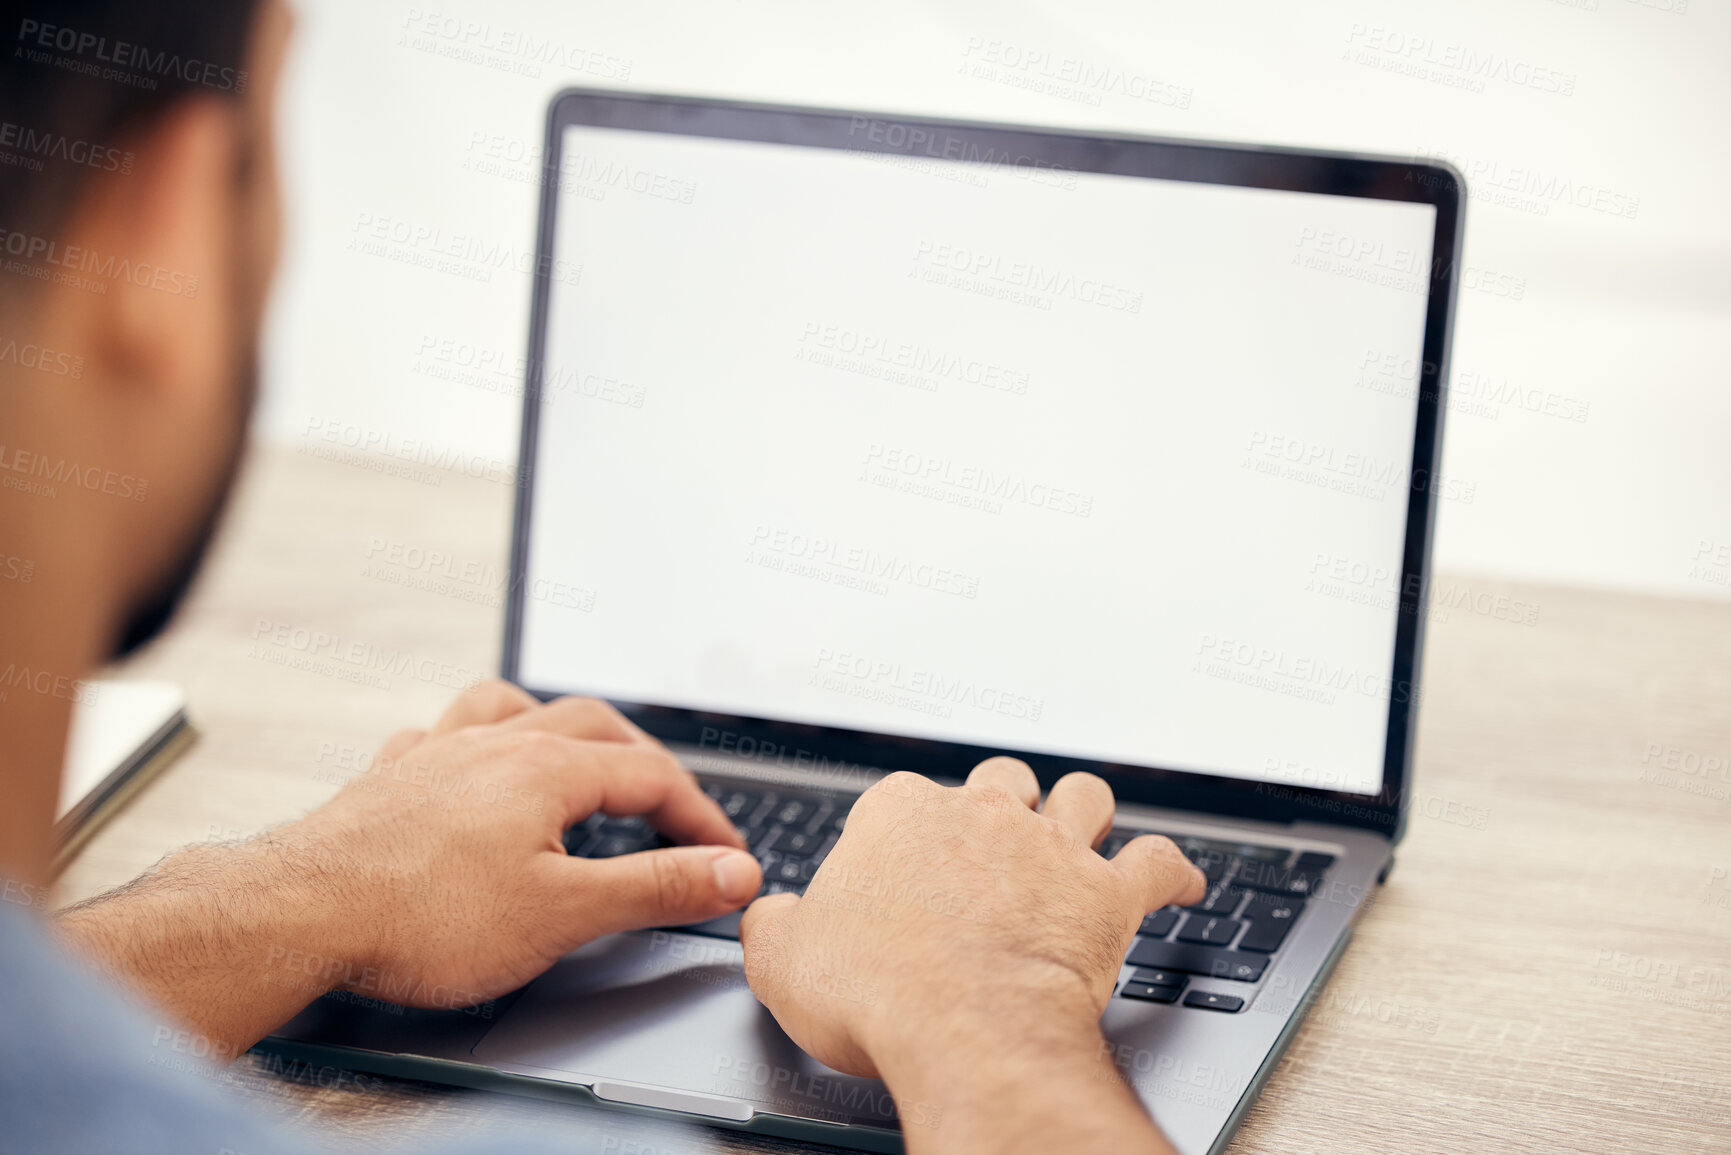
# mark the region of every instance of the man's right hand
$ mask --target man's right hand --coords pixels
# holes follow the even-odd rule
[[[376,759],[317,811],[242,844],[193,846],[163,861],[148,877],[62,914],[61,933],[210,1041],[214,1053],[231,1058],[331,988],[421,1007],[461,1009],[519,988],[576,947],[616,931],[699,921],[736,910],[759,891],[762,871],[728,818],[666,748],[604,702],[568,697],[544,704],[508,682],[488,681],[459,696],[429,731],[405,730],[389,741]],[[567,830],[595,813],[642,816],[678,845],[596,860],[569,855],[562,841]]]
[[[1104,1056],[1097,1022],[1109,1000],[1126,951],[1144,915],[1166,904],[1193,904],[1205,894],[1204,878],[1165,837],[1140,836],[1107,861],[1092,850],[1110,827],[1115,804],[1109,787],[1093,774],[1070,774],[1055,784],[1041,813],[1037,780],[1025,763],[998,757],[978,765],[962,788],[947,788],[914,774],[891,774],[855,803],[844,833],[804,894],[761,898],[749,908],[740,927],[750,985],[792,1038],[816,1058],[841,1071],[884,1078],[901,1108],[909,1150],[980,1150],[1107,1149],[1127,1142],[1145,1150],[1157,1135]],[[1054,1094],[1053,1080],[1070,1080],[1063,1094]]]

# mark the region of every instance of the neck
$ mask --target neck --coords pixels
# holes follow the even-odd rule
[[[28,459],[21,470],[16,454],[41,451],[29,438],[30,422],[8,422],[0,453],[0,798],[0,876],[41,887],[50,880],[61,773],[73,704],[89,691],[79,683],[103,663],[120,618],[115,574],[125,571],[125,559],[117,555],[111,513],[95,503],[107,499],[70,484],[58,484],[28,475]],[[0,392],[20,388],[19,381],[0,381]],[[6,417],[20,416],[14,408],[6,407]]]

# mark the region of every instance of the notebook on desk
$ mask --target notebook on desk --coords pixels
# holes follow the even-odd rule
[[[64,865],[101,826],[197,737],[187,718],[185,693],[178,685],[164,681],[95,681],[86,683],[75,710],[62,777],[56,827],[56,869]]]

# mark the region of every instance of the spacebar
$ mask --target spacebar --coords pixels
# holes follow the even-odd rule
[[[738,940],[740,938],[739,927],[743,911],[735,911],[703,922],[672,928],[687,933]]]
[[[1131,966],[1147,967],[1254,983],[1260,978],[1267,963],[1267,956],[1189,944],[1163,942],[1138,936],[1126,960]]]

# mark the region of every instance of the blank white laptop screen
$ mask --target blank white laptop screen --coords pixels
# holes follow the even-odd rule
[[[621,700],[1365,793],[1381,786],[1395,634],[1434,212],[1428,205],[1093,174],[1018,169],[611,129],[566,128],[527,554],[519,677],[527,685]]]

